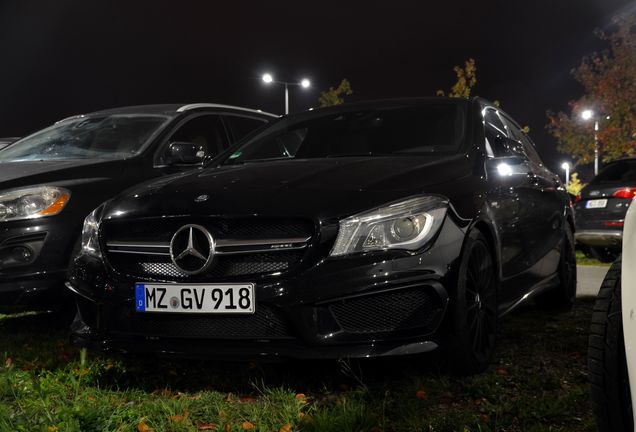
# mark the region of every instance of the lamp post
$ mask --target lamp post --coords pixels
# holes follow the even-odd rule
[[[561,166],[562,169],[565,170],[565,182],[566,188],[569,183],[570,169],[570,165],[568,162],[564,162]]]
[[[303,88],[309,88],[311,85],[310,79],[304,78],[299,82],[292,82],[280,81],[274,80],[273,76],[269,73],[265,73],[262,77],[263,82],[266,84],[279,84],[284,86],[285,104],[285,114],[289,114],[289,86],[299,86]]]
[[[588,121],[594,118],[594,175],[598,175],[599,169],[599,149],[598,134],[599,126],[598,119],[595,115],[594,110],[586,109],[581,112],[581,117],[584,121]]]

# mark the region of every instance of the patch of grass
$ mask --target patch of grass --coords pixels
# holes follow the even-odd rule
[[[208,430],[231,431],[460,431],[593,431],[594,427],[588,396],[585,352],[593,299],[581,299],[571,312],[559,314],[528,307],[503,320],[498,352],[491,367],[481,375],[463,378],[449,376],[437,367],[434,356],[342,362],[333,361],[295,362],[273,364],[249,362],[235,363],[111,356],[88,352],[87,356],[67,344],[65,331],[50,314],[0,316],[0,431],[189,431]]]
[[[587,257],[582,251],[578,250],[576,252],[576,259],[577,265],[587,265],[604,266],[608,267],[612,264],[610,263],[605,263],[598,260],[594,258]]]

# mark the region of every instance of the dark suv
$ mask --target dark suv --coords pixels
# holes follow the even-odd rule
[[[623,228],[625,216],[632,199],[636,194],[636,158],[630,158],[610,162],[581,192],[576,198],[574,206],[576,218],[576,242],[593,256],[605,262],[612,262],[620,252],[622,242]]]
[[[266,124],[277,116],[254,110],[215,104],[191,104],[126,107],[67,118],[50,127],[22,139],[0,151],[0,309],[14,310],[16,305],[49,307],[63,303],[63,283],[73,248],[79,245],[82,221],[96,206],[120,192],[142,181],[169,174],[176,174],[202,166],[205,160],[220,153],[249,132]]]

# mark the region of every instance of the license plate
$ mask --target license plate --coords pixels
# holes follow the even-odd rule
[[[230,314],[251,314],[255,312],[254,284],[250,283],[234,284],[156,284],[136,283],[135,288],[135,307],[137,312],[184,313]]]
[[[607,199],[597,199],[595,200],[590,200],[586,202],[586,208],[590,209],[599,208],[605,208],[607,204]]]

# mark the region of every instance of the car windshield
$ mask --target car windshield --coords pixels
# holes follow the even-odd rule
[[[597,177],[593,179],[592,184],[613,183],[632,183],[636,182],[636,160],[626,160],[615,162],[605,168]]]
[[[283,119],[239,145],[225,160],[222,164],[232,164],[282,159],[282,160],[357,156],[396,156],[450,154],[458,152],[464,142],[466,117],[464,105],[455,103],[431,103],[416,106],[353,110],[344,112],[324,114],[307,120],[305,115],[302,120]]]
[[[121,159],[138,154],[148,140],[169,119],[163,116],[141,115],[111,115],[96,117],[81,117],[63,121],[43,130],[24,138],[0,151],[0,162],[7,162],[41,160],[94,159]]]

